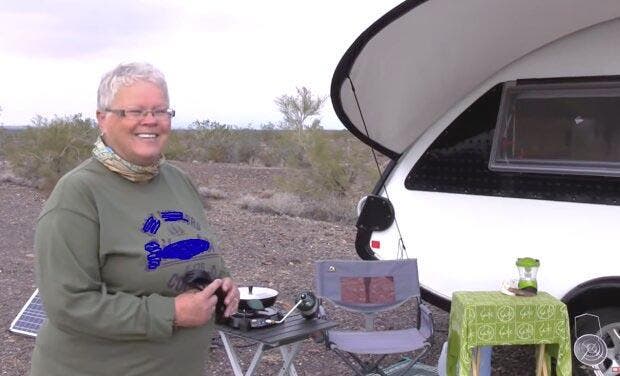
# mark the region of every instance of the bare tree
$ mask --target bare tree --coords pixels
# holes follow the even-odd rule
[[[320,97],[321,96],[312,97],[312,92],[307,87],[296,88],[297,95],[289,95],[285,94],[275,99],[277,105],[279,110],[284,116],[284,122],[287,127],[298,130],[300,139],[304,129],[309,128],[320,128],[320,111],[328,96]],[[307,124],[310,120],[311,124]]]

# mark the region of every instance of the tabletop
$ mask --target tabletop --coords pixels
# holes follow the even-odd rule
[[[255,328],[245,331],[225,325],[217,325],[216,329],[227,334],[240,337],[262,343],[269,347],[276,347],[303,340],[310,337],[310,335],[316,332],[336,327],[338,323],[333,321],[315,318],[311,319],[307,319],[300,314],[292,314],[282,323],[268,327],[260,328]]]
[[[537,344],[548,344],[547,348],[550,354],[557,359],[556,373],[560,376],[570,376],[572,367],[569,323],[566,305],[546,292],[538,292],[537,296],[527,297],[509,296],[496,291],[463,291],[453,293],[450,314],[448,348],[448,375],[455,375],[457,363],[460,375],[468,375],[471,368],[471,360],[472,349],[479,346]]]

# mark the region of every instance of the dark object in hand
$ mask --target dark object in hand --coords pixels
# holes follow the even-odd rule
[[[203,270],[190,270],[183,275],[183,282],[190,288],[202,290],[214,280],[209,273]],[[226,295],[222,288],[220,287],[214,292],[218,299],[215,311],[215,319],[216,323],[221,324],[226,323],[227,319],[224,315],[226,307],[224,301]]]

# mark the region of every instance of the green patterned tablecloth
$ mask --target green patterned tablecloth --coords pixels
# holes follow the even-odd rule
[[[455,292],[452,297],[449,327],[448,350],[448,376],[457,375],[457,365],[459,376],[470,375],[473,348],[480,346],[538,344],[550,344],[545,346],[546,352],[557,359],[556,372],[558,376],[571,376],[571,348],[569,323],[566,305],[546,292],[539,292],[535,297],[524,297],[508,296],[498,292],[476,291],[478,292]]]

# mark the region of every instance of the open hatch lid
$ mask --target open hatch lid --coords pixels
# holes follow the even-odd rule
[[[336,114],[344,125],[358,138],[389,157],[396,158],[438,119],[460,100],[508,64],[547,44],[577,31],[615,18],[620,17],[620,0],[600,0],[594,1],[572,0],[517,1],[513,0],[408,0],[393,9],[378,20],[360,35],[343,56],[336,69],[331,84],[331,98]],[[367,128],[366,132],[356,101],[360,106]],[[617,41],[613,41],[608,48],[617,48]]]

